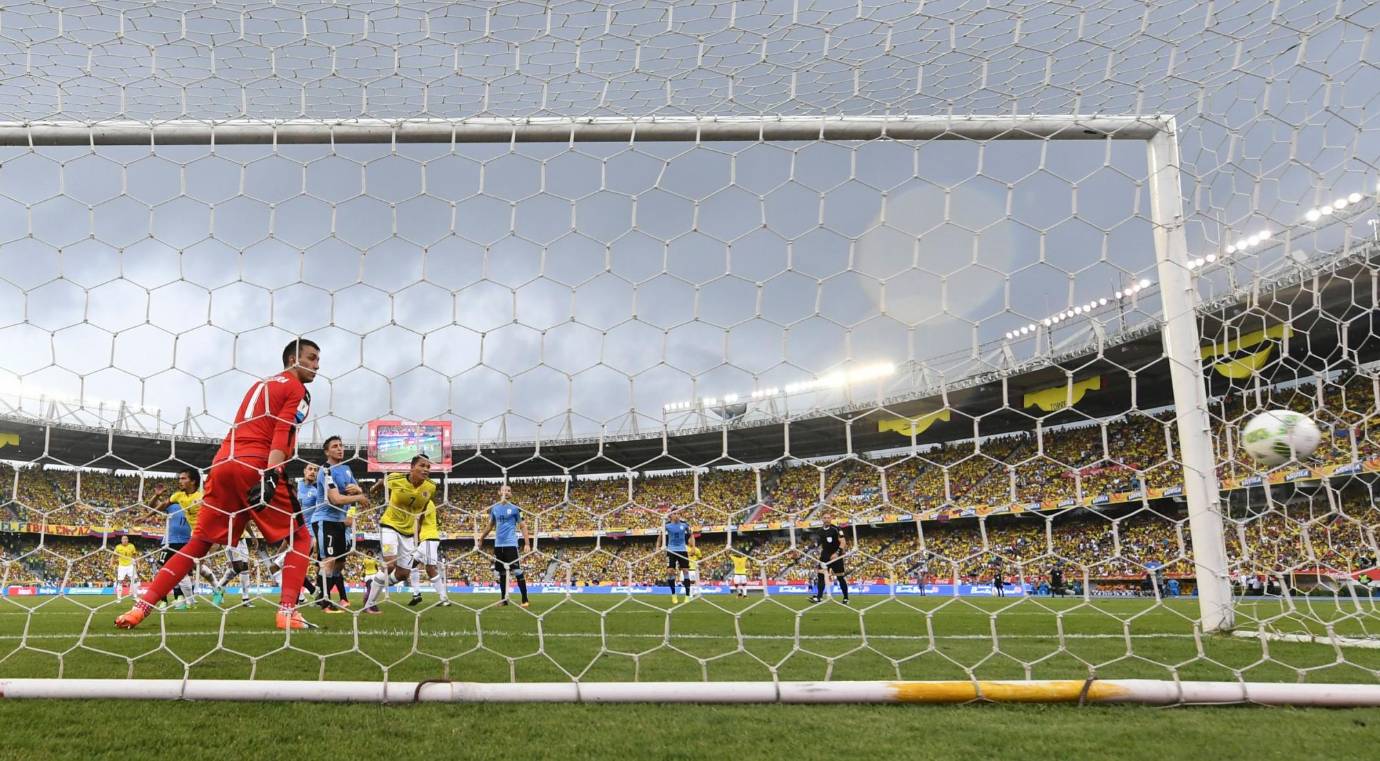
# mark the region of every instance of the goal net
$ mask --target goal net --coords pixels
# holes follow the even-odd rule
[[[1377,555],[1377,219],[1375,9],[1310,1],[1255,9],[1192,4],[721,2],[604,4],[561,1],[537,5],[21,3],[0,9],[0,679],[4,695],[407,700],[1071,701],[1376,703]],[[322,608],[308,592],[299,609],[316,630],[275,629],[285,548],[259,541],[211,552],[168,601],[130,632],[112,626],[167,559],[247,388],[282,369],[282,345],[300,336],[320,345],[320,367],[285,475],[316,517],[310,500],[357,495],[341,535],[315,528],[310,577],[331,589]],[[1320,429],[1320,446],[1268,464],[1247,454],[1245,425],[1263,411],[1300,411]],[[382,473],[432,446],[434,542],[388,512],[407,488]],[[343,540],[338,584],[314,561]],[[392,585],[367,609],[379,573]]]

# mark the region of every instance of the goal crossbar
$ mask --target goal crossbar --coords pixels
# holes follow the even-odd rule
[[[351,119],[110,121],[0,121],[0,145],[14,147],[150,145],[416,143],[573,142],[674,142],[784,140],[933,140],[944,139],[999,140],[1059,139],[1064,140],[1149,140],[1170,128],[1171,120],[1158,116],[1046,115],[1016,116],[725,116],[622,118],[579,118]]]

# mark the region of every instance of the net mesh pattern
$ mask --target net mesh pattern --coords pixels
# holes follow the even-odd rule
[[[409,3],[28,3],[0,9],[0,425],[1,671],[11,675],[371,679],[584,680],[1132,677],[1357,682],[1375,680],[1376,416],[1376,121],[1375,4],[1304,2],[1269,8],[1101,0],[1095,3]],[[204,469],[247,385],[278,370],[281,345],[299,334],[322,344],[322,372],[289,474],[321,460],[320,442],[339,434],[363,483],[367,422],[378,419],[443,420],[454,425],[455,465],[437,478],[442,566],[457,605],[443,608],[427,578],[419,606],[396,587],[375,619],[355,610],[288,639],[240,601],[274,605],[273,547],[251,550],[247,591],[234,574],[225,600],[202,578],[192,609],[115,634],[118,536],[133,538],[141,583],[158,567],[166,515],[148,500],[181,467]],[[1079,122],[1111,114],[1174,121],[1195,305],[1237,634],[1209,638],[1200,626],[1195,566],[1156,258],[1149,161],[1144,141],[964,135],[964,117],[1031,115]],[[524,143],[524,120],[953,117],[953,131],[922,140],[648,140]],[[491,142],[97,145],[109,125],[252,124],[330,129],[362,120],[506,120],[513,139]],[[504,481],[530,524],[522,559],[533,607],[497,607],[492,544],[474,543]],[[1243,452],[1243,426],[1260,411],[1302,411],[1323,433],[1317,452],[1268,469]],[[660,533],[673,512],[693,524],[701,551],[692,601],[673,600]],[[815,588],[825,518],[841,528],[851,606],[838,585]],[[355,585],[379,550],[378,505],[361,508],[345,576]],[[54,123],[90,130],[91,144],[53,146],[26,139]],[[734,596],[735,559],[746,562],[748,598]],[[231,558],[215,553],[204,566],[218,580]]]

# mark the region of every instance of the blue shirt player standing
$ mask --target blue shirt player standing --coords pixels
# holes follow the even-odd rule
[[[521,596],[521,605],[525,608],[529,606],[528,590],[524,572],[519,563],[519,534],[523,542],[523,555],[531,551],[530,536],[525,519],[519,507],[511,502],[511,487],[504,483],[500,488],[498,501],[489,508],[490,521],[487,527],[475,536],[475,548],[479,549],[483,540],[490,532],[494,532],[494,569],[498,576],[500,599],[500,605],[508,605],[508,578],[510,571],[518,585]]]
[[[683,585],[686,600],[690,600],[692,583],[688,572],[690,564],[689,555],[689,548],[694,547],[694,537],[689,525],[678,512],[669,512],[666,503],[660,503],[659,508],[668,514],[668,521],[664,525],[660,541],[666,552],[670,576],[667,581],[673,600],[673,605],[681,602],[678,594],[677,581]]]
[[[358,504],[368,505],[369,498],[357,481],[349,465],[344,463],[344,446],[341,437],[332,435],[322,445],[327,464],[322,467],[317,481],[315,510],[309,516],[309,525],[315,542],[319,567],[319,583],[316,602],[328,613],[339,612],[350,607],[343,575],[344,559],[352,549],[347,524],[353,520],[348,513],[350,508]],[[331,588],[338,590],[339,605],[330,602]]]

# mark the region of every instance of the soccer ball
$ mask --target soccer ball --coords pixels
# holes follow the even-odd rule
[[[1297,412],[1285,410],[1273,410],[1259,414],[1248,422],[1242,432],[1242,446],[1257,463],[1267,467],[1274,467],[1293,459],[1302,459],[1312,454],[1320,444],[1321,433],[1316,423],[1307,416]]]

